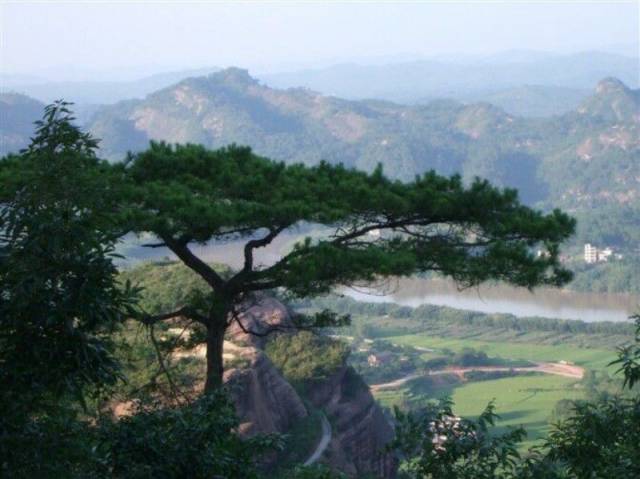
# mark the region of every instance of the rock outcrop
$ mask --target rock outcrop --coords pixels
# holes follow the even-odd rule
[[[237,413],[241,420],[240,432],[245,435],[250,436],[261,433],[285,433],[299,420],[307,416],[307,411],[301,399],[293,388],[282,376],[263,352],[252,346],[234,349],[234,353],[244,364],[240,367],[230,369],[225,374],[225,381],[229,388],[236,406]]]
[[[314,406],[324,410],[333,426],[333,434],[327,457],[328,463],[340,470],[355,476],[371,474],[376,477],[389,478],[395,477],[398,464],[395,456],[384,451],[385,446],[393,437],[393,430],[362,379],[350,366],[344,366],[327,380],[310,386],[307,395]]]
[[[368,387],[351,367],[344,365],[328,378],[305,385],[305,399],[316,409],[322,410],[332,425],[332,439],[320,461],[351,476],[371,475],[382,478],[396,478],[397,460],[393,455],[384,451],[385,444],[393,437],[393,431],[370,392]],[[296,422],[309,414],[300,395],[282,376],[263,351],[267,339],[246,334],[237,324],[229,329],[225,351],[233,358],[225,375],[225,381],[231,391],[241,422],[240,432],[249,436],[262,433],[286,433]],[[272,298],[263,298],[259,305],[249,308],[241,317],[242,326],[246,330],[265,332],[270,327],[285,331],[292,331],[289,312],[281,303]]]

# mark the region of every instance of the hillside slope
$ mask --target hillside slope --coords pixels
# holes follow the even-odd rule
[[[250,145],[257,153],[282,161],[312,164],[324,160],[370,171],[381,163],[387,175],[406,181],[430,169],[446,175],[460,172],[467,181],[476,176],[489,179],[494,184],[517,188],[524,202],[545,208],[561,207],[588,220],[581,222],[580,242],[604,240],[603,228],[591,228],[596,224],[613,223],[608,218],[621,217],[606,241],[611,244],[634,242],[628,225],[638,224],[640,216],[640,93],[614,78],[604,78],[575,111],[550,118],[524,118],[513,116],[488,103],[462,104],[448,100],[433,101],[425,105],[406,106],[377,100],[349,101],[298,88],[283,90],[267,87],[241,69],[231,68],[204,77],[190,78],[149,95],[143,100],[130,100],[100,108],[87,126],[101,141],[102,154],[115,162],[125,157],[126,152],[144,149],[150,140],[200,143],[212,148],[234,143]],[[23,146],[16,135],[11,142],[5,141],[5,149]]]
[[[461,173],[467,178],[480,175],[500,185],[518,187],[524,200],[573,209],[590,208],[597,204],[628,204],[637,202],[640,171],[637,160],[640,149],[639,93],[610,78],[601,81],[576,111],[549,119],[527,119],[515,117],[492,105],[483,103],[464,105],[451,101],[435,101],[423,106],[405,106],[379,101],[348,101],[302,89],[276,90],[261,84],[245,71],[233,68],[205,77],[190,79],[150,95],[145,100],[125,102],[99,110],[89,127],[101,139],[104,154],[113,159],[121,159],[126,151],[144,148],[149,140],[202,143],[214,149],[232,142],[250,145],[260,154],[287,162],[315,163],[323,159],[371,171],[380,162],[388,175],[405,181],[432,168],[443,174]]]

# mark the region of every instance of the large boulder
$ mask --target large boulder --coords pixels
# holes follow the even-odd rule
[[[261,334],[271,330],[278,330],[278,334],[295,334],[289,311],[283,304],[273,298],[263,297],[258,304],[247,307],[240,316],[242,327],[234,323],[229,329],[225,346],[225,355],[233,358],[225,375],[225,381],[232,393],[241,422],[241,433],[249,436],[262,433],[286,433],[296,422],[309,414],[299,393],[291,386],[262,351],[270,337],[246,334],[244,330],[257,332]],[[396,457],[383,449],[393,437],[393,430],[362,378],[349,366],[344,365],[328,377],[305,385],[305,398],[315,409],[323,411],[332,426],[331,440],[320,461],[335,469],[356,477],[367,475],[384,478],[395,478],[398,465]]]

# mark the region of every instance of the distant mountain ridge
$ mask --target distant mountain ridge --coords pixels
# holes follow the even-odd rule
[[[445,174],[460,172],[466,177],[483,176],[499,184],[517,187],[529,202],[548,200],[568,207],[587,206],[599,201],[612,201],[636,198],[637,184],[620,178],[633,178],[638,150],[638,92],[627,88],[621,81],[608,78],[598,83],[595,92],[582,102],[576,111],[549,119],[526,119],[513,116],[486,102],[467,105],[445,100],[431,102],[426,105],[408,106],[377,100],[349,101],[298,88],[283,90],[269,88],[241,69],[231,68],[209,76],[189,79],[155,93],[143,100],[124,102],[98,110],[89,127],[103,142],[104,153],[112,159],[122,158],[126,150],[144,149],[150,139],[201,143],[214,148],[234,142],[251,145],[259,154],[288,162],[315,163],[323,159],[370,171],[380,162],[390,176],[406,180],[429,169]],[[580,177],[586,171],[606,166],[617,171],[609,184]],[[574,193],[571,197],[565,190],[569,184]],[[608,164],[613,157],[616,164]]]
[[[281,88],[302,86],[327,94],[352,99],[376,98],[405,103],[414,103],[426,98],[452,98],[457,99],[516,88],[526,85],[536,85],[540,87],[567,88],[575,90],[591,89],[596,82],[607,76],[614,76],[634,88],[640,87],[640,59],[601,52],[584,52],[565,55],[524,52],[509,52],[484,58],[468,59],[464,61],[426,60],[380,65],[343,64],[321,69],[299,71],[261,76],[262,80],[272,87]]]
[[[259,154],[278,160],[311,164],[324,160],[370,171],[379,163],[383,164],[386,174],[405,181],[430,169],[446,175],[460,172],[466,180],[478,176],[487,178],[495,184],[517,188],[525,202],[545,207],[562,207],[572,212],[587,211],[603,207],[640,209],[640,94],[617,79],[606,78],[598,83],[594,91],[572,112],[546,119],[530,119],[514,116],[489,103],[462,104],[451,100],[437,100],[424,105],[401,105],[379,100],[352,101],[324,95],[304,88],[276,89],[266,86],[242,69],[230,68],[204,77],[190,78],[150,94],[144,100],[130,100],[99,108],[87,126],[101,141],[102,154],[113,160],[123,159],[126,152],[144,149],[150,140],[199,143],[214,149],[232,143],[249,145]],[[2,126],[2,138],[12,136],[15,145],[15,133]],[[0,108],[16,108],[1,102]]]
[[[21,149],[27,146],[29,138],[33,135],[34,127],[33,122],[41,117],[43,112],[44,104],[27,96],[19,94],[9,93],[7,94],[0,94],[0,155],[4,155],[10,152],[17,152]]]
[[[497,106],[511,114],[517,116],[540,118],[563,114],[577,109],[581,103],[592,93],[592,89],[547,86],[543,85],[524,85],[516,87],[474,93],[459,98],[465,102],[486,102]],[[423,104],[429,101],[422,101]]]
[[[449,98],[465,102],[488,102],[500,106],[510,114],[521,116],[546,116],[565,113],[576,108],[579,102],[587,96],[597,81],[607,76],[619,78],[632,88],[640,87],[640,58],[595,51],[564,55],[524,50],[516,50],[481,56],[457,55],[442,55],[425,59],[404,60],[387,58],[385,63],[348,63],[313,69],[257,75],[259,80],[274,88],[290,88],[305,87],[321,93],[347,99],[365,99],[374,98],[408,104],[427,103],[436,99]],[[110,104],[133,98],[142,99],[148,94],[191,77],[203,76],[221,69],[214,67],[160,73],[130,81],[53,81],[26,75],[0,74],[0,92],[16,92],[25,94],[46,103],[62,98],[80,105],[84,112],[94,111],[85,105]]]
[[[142,98],[155,91],[179,82],[188,77],[205,75],[219,70],[219,68],[213,67],[180,71],[160,73],[129,81],[47,81],[43,79],[11,76],[0,76],[0,92],[18,92],[29,96],[46,103],[62,98],[80,104],[111,104],[125,99]]]

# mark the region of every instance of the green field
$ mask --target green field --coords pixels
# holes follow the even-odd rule
[[[448,386],[431,392],[428,396],[432,398],[450,396],[454,402],[454,412],[463,417],[477,417],[491,400],[495,399],[496,411],[502,417],[496,425],[503,427],[523,425],[528,433],[527,439],[522,445],[522,449],[529,448],[545,436],[549,428],[549,420],[556,403],[563,399],[579,399],[583,397],[583,389],[577,385],[577,380],[558,376],[538,374],[464,383],[454,387]],[[375,393],[376,399],[384,406],[400,405],[406,398],[417,397],[410,384],[395,390],[386,390]]]
[[[530,446],[537,440],[544,437],[548,431],[550,416],[557,402],[563,399],[580,399],[583,395],[582,389],[576,386],[576,380],[557,376],[545,375],[523,376],[468,383],[455,389],[452,396],[455,406],[456,413],[464,417],[474,417],[480,414],[488,402],[495,398],[496,410],[501,417],[498,426],[514,426],[523,425],[528,432],[526,447]]]
[[[483,351],[489,356],[497,356],[507,359],[521,359],[531,361],[546,361],[551,362],[565,360],[587,368],[596,369],[605,369],[615,356],[615,352],[610,350],[582,348],[574,346],[498,342],[436,337],[421,333],[409,335],[388,337],[388,341],[397,344],[437,349],[447,348],[454,351],[467,347]]]
[[[548,432],[551,415],[557,402],[563,399],[579,399],[584,397],[584,390],[577,379],[541,374],[530,374],[511,377],[480,381],[458,382],[452,381],[428,385],[426,380],[414,380],[395,390],[376,391],[375,397],[384,406],[401,405],[406,402],[448,396],[454,401],[454,411],[462,417],[477,417],[491,400],[495,399],[496,411],[501,417],[498,426],[502,427],[523,425],[528,433],[527,441],[521,445],[523,450],[539,442]],[[572,345],[556,345],[491,341],[438,337],[420,333],[384,338],[392,343],[437,350],[448,349],[455,352],[468,348],[484,351],[488,356],[531,361],[550,362],[565,360],[590,369],[603,370],[615,356],[615,352],[607,349],[583,348]],[[424,352],[429,356],[433,354]]]

